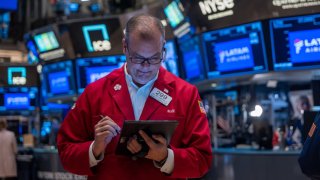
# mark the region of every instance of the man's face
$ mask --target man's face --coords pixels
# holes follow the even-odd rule
[[[132,76],[134,82],[138,85],[143,85],[147,83],[155,77],[161,65],[161,62],[157,64],[150,64],[145,60],[141,65],[134,62],[140,59],[140,60],[147,59],[153,61],[157,59],[161,59],[163,54],[163,48],[164,42],[161,36],[160,32],[155,31],[154,34],[155,38],[151,40],[144,40],[137,36],[135,32],[132,32],[129,38],[129,42],[125,42],[123,39],[123,45],[124,49],[123,50],[126,55],[127,59],[127,69],[128,73]]]

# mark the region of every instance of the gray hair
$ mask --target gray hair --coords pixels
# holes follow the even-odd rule
[[[141,15],[133,16],[133,17],[129,19],[124,30],[124,37],[127,44],[129,41],[129,39],[130,33],[136,30],[138,30],[139,34],[138,35],[143,39],[148,40],[154,38],[153,34],[153,27],[155,27],[159,30],[164,40],[165,38],[165,29],[161,22],[158,18],[148,15],[143,14]]]

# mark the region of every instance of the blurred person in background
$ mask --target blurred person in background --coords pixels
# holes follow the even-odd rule
[[[292,119],[289,123],[288,139],[289,138],[290,138],[293,144],[294,144],[299,147],[302,147],[302,145],[305,140],[304,138],[303,140],[303,126],[304,122],[303,121],[303,117],[304,111],[310,111],[311,109],[311,104],[308,97],[304,95],[302,95],[297,99],[295,107],[295,113]]]
[[[0,179],[3,180],[16,180],[17,178],[16,153],[17,155],[17,144],[15,134],[7,129],[7,122],[5,118],[0,118],[0,144],[1,142],[0,149]]]

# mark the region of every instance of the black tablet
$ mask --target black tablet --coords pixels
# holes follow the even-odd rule
[[[178,125],[178,121],[174,120],[146,120],[138,121],[132,120],[128,120],[124,122],[121,132],[119,141],[116,149],[116,153],[117,155],[138,156],[142,157],[148,152],[148,148],[145,143],[143,139],[139,134],[138,132],[139,130],[143,130],[151,137],[152,134],[157,135],[157,134],[161,135],[167,139],[168,145],[170,141],[175,129]],[[138,141],[143,147],[143,149],[141,153],[137,154],[132,154],[127,148],[127,143],[130,137],[134,137],[132,136],[136,136]]]

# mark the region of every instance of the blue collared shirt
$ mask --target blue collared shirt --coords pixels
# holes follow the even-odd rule
[[[126,63],[124,66],[125,74],[125,78],[127,83],[128,89],[132,103],[133,108],[134,112],[135,120],[139,120],[144,107],[146,101],[149,95],[155,81],[157,80],[159,71],[154,78],[146,84],[139,88],[133,81],[132,77],[128,74],[126,66]]]

